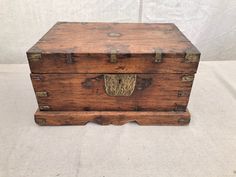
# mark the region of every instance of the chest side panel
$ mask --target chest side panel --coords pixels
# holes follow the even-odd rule
[[[131,96],[110,96],[105,92],[104,75],[100,74],[32,74],[31,77],[36,94],[39,106],[41,110],[66,111],[82,110],[87,111],[122,111],[120,110],[129,111],[154,111],[158,110],[169,111],[184,111],[187,105],[191,89],[193,78],[190,77],[190,80],[186,79],[186,75],[180,74],[136,74],[136,82],[134,90]]]

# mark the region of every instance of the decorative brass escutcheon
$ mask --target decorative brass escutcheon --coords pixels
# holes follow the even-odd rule
[[[104,77],[105,86],[105,90],[107,94],[107,95],[112,96],[130,96],[133,92],[135,88],[136,80],[136,74],[105,74]]]

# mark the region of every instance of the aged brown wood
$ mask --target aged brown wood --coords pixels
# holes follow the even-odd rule
[[[200,57],[200,52],[196,48],[180,31],[174,24],[168,23],[164,24],[158,23],[149,24],[133,23],[77,23],[57,22],[33,47],[27,51],[27,55],[31,71],[31,78],[38,103],[39,109],[35,114],[35,121],[40,125],[84,125],[88,122],[93,122],[105,125],[112,124],[117,125],[121,125],[128,122],[136,122],[141,125],[187,125],[190,120],[190,114],[186,108],[188,103],[195,74],[197,70]],[[131,79],[133,84],[130,90],[125,92],[122,87],[119,92],[111,86],[104,83],[104,75],[110,74],[135,74],[135,80]],[[122,83],[128,87],[122,80],[122,76],[116,76],[117,80],[116,84],[120,87]],[[105,91],[110,91],[108,95]]]
[[[36,93],[46,91],[47,96],[37,96],[39,106],[49,106],[46,110],[63,111],[103,111],[119,111],[117,110],[130,111],[134,110],[143,111],[172,111],[177,109],[177,106],[183,106],[182,112],[185,110],[189,99],[188,95],[190,94],[192,83],[192,81],[188,82],[183,82],[182,77],[186,76],[183,74],[137,74],[137,79],[134,91],[131,96],[110,96],[106,94],[104,87],[104,80],[102,74],[32,74],[31,76],[34,88]],[[185,91],[185,95],[180,95],[179,91]]]
[[[148,112],[140,111],[142,112],[134,111],[37,111],[35,114],[35,122],[40,125],[44,126],[45,125],[52,125],[56,126],[61,125],[84,125],[90,122],[94,122],[103,125],[107,125],[111,124],[116,125],[122,125],[129,122],[135,122],[141,125],[188,125],[190,121],[190,115],[188,111],[184,112],[160,112],[146,111]]]
[[[66,62],[66,57],[57,57],[52,55],[43,57],[43,59],[36,61],[29,61],[32,73],[195,73],[198,66],[198,62],[194,62],[190,63],[184,62],[184,58],[163,58],[163,62],[159,63],[154,63],[154,54],[151,56],[134,56],[131,58],[117,59],[117,62],[115,64],[110,62],[108,56],[98,56],[100,55],[95,56],[89,55],[91,56],[81,56],[77,58],[75,57],[73,58],[73,62],[71,63]]]
[[[90,23],[86,24],[80,23],[65,23],[61,22],[56,24],[48,33],[27,52],[30,66],[32,73],[195,73],[198,66],[198,60],[194,62],[186,62],[185,59],[186,54],[189,50],[199,59],[200,55],[199,51],[187,39],[178,29],[174,24],[133,24],[125,23],[121,24],[105,23]],[[155,57],[156,51],[161,51],[163,58],[161,63],[155,63]],[[115,52],[116,58],[116,62],[111,62],[110,58],[112,52]]]

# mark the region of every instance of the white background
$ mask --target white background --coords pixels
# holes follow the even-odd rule
[[[27,63],[25,52],[40,38],[47,32],[50,27],[58,21],[89,21],[122,22],[174,22],[194,44],[198,47],[202,54],[202,60],[236,60],[236,0],[146,0],[88,0],[90,1],[75,0],[0,0],[0,63]]]

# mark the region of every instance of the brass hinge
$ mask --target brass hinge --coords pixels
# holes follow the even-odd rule
[[[157,63],[158,63],[162,62],[163,58],[163,54],[161,49],[160,48],[156,48],[155,51],[155,58],[154,62]]]
[[[39,106],[39,109],[43,111],[51,110],[50,109],[50,107],[49,106],[43,105],[44,106]]]
[[[30,61],[39,61],[41,58],[41,53],[32,53],[28,55],[29,62]]]
[[[184,76],[180,79],[184,82],[190,82],[194,80],[194,75],[186,75]]]
[[[68,53],[66,56],[66,63],[71,64],[74,62],[73,58],[72,53]]]
[[[37,97],[47,97],[48,95],[48,93],[44,91],[39,91],[41,92],[35,92]]]
[[[117,63],[117,51],[115,50],[111,50],[110,57],[110,62],[113,63]]]

